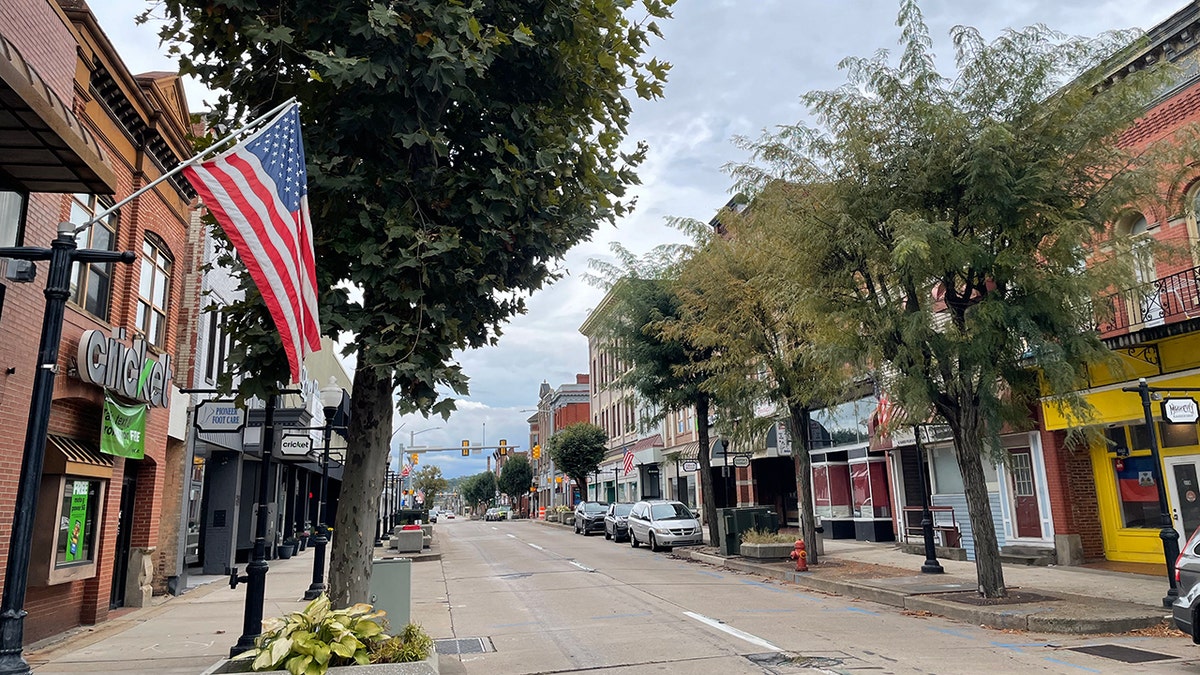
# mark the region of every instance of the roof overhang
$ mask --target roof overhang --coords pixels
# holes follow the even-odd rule
[[[29,192],[115,194],[117,182],[116,174],[104,159],[104,154],[96,140],[26,61],[13,44],[0,33],[0,149],[0,173],[15,182],[18,188]]]

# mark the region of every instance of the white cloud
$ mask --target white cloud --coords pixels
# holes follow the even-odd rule
[[[663,24],[666,39],[652,44],[653,55],[673,63],[664,101],[635,103],[628,140],[648,140],[651,152],[640,172],[643,184],[633,192],[640,198],[637,210],[615,227],[602,225],[592,241],[568,253],[563,264],[566,277],[530,298],[528,314],[513,319],[496,346],[460,355],[460,362],[471,379],[471,395],[448,421],[409,416],[396,439],[408,443],[406,431],[443,426],[415,437],[416,443],[456,447],[464,437],[476,442],[503,438],[511,444],[527,445],[526,408],[535,408],[539,383],[546,379],[552,386],[574,381],[574,373],[588,371],[586,342],[577,329],[603,294],[583,281],[589,257],[608,255],[608,242],[617,241],[638,254],[681,236],[663,223],[666,217],[677,216],[708,220],[727,200],[730,183],[721,166],[744,157],[729,141],[733,135],[757,136],[762,130],[798,121],[804,113],[798,98],[806,91],[836,87],[845,79],[835,66],[844,56],[868,56],[881,48],[895,50],[899,34],[895,24],[897,0],[697,0],[675,4],[675,19]],[[922,7],[944,69],[951,66],[948,30],[956,24],[975,25],[989,38],[1007,27],[1041,23],[1070,34],[1094,35],[1105,30],[1132,26],[1151,27],[1185,5],[1184,1],[1140,0],[1061,0],[1055,4],[1028,0],[927,0]],[[109,0],[91,3],[101,23],[133,72],[174,69],[159,48],[151,27],[135,27],[131,18],[145,6],[144,0]],[[464,459],[451,450],[434,459],[451,477],[484,469],[482,455]],[[200,89],[187,85],[192,107],[202,108]]]

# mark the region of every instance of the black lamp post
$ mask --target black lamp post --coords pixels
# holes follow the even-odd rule
[[[919,570],[923,573],[930,574],[942,574],[944,569],[936,558],[936,548],[934,539],[933,524],[930,503],[930,494],[926,474],[926,455],[921,439],[921,432],[920,425],[914,425],[915,441],[918,453],[919,480],[921,481],[922,495],[922,514],[921,525],[926,559]]]
[[[1159,503],[1161,528],[1160,533],[1164,552],[1169,588],[1162,601],[1164,607],[1171,607],[1178,597],[1178,590],[1175,577],[1175,562],[1179,555],[1179,534],[1175,529],[1168,505],[1156,428],[1151,407],[1152,392],[1170,391],[1179,392],[1191,392],[1200,391],[1196,388],[1158,388],[1148,386],[1146,378],[1140,378],[1137,387],[1123,387],[1122,392],[1137,392],[1140,396],[1149,438],[1152,461],[1152,469]]]
[[[77,250],[74,224],[59,223],[57,234],[49,249],[34,247],[0,247],[0,257],[32,261],[50,260],[44,294],[46,299],[21,466],[14,509],[2,599],[0,603],[0,674],[26,675],[32,670],[23,658],[23,622],[27,613],[23,607],[27,588],[29,560],[31,554],[35,516],[44,458],[47,433],[61,338],[65,303],[70,295],[70,273],[73,262],[90,263],[132,262],[137,258],[133,252]]]
[[[322,475],[319,489],[317,534],[314,541],[315,547],[312,582],[302,598],[312,601],[327,589],[324,582],[326,545],[328,541],[328,527],[326,523],[327,511],[326,507],[330,445],[335,415],[343,397],[342,389],[331,378],[330,383],[320,390],[320,394],[325,418],[325,425],[323,429]]]

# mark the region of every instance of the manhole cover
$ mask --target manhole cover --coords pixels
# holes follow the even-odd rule
[[[438,653],[443,655],[458,654],[466,654],[481,653],[493,651],[490,639],[479,637],[470,637],[472,638],[442,639],[438,639],[434,641]]]
[[[842,665],[843,660],[834,658],[794,654],[783,652],[767,652],[769,653],[748,654],[743,656],[754,664],[773,670],[778,667],[794,666],[804,668],[830,668]]]
[[[1105,644],[1068,648],[1070,650],[1119,661],[1126,663],[1142,663],[1177,658],[1171,655],[1152,652],[1119,645]]]

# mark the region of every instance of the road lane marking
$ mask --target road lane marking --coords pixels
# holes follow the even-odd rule
[[[498,530],[498,527],[494,526],[489,526],[494,530]]]
[[[586,572],[594,572],[595,570],[572,560],[567,560],[570,564]]]
[[[538,545],[532,543],[526,542],[529,546],[536,549],[537,550],[541,551],[545,551],[546,550],[542,547]]]
[[[724,579],[723,575],[711,572],[700,570],[695,570],[697,573],[719,579]]]
[[[516,540],[516,536],[510,533],[509,533],[505,535]]]
[[[683,614],[709,626],[755,645],[762,647],[771,651],[782,652],[784,650],[770,643],[763,639],[727,625],[717,620],[686,610]]]

